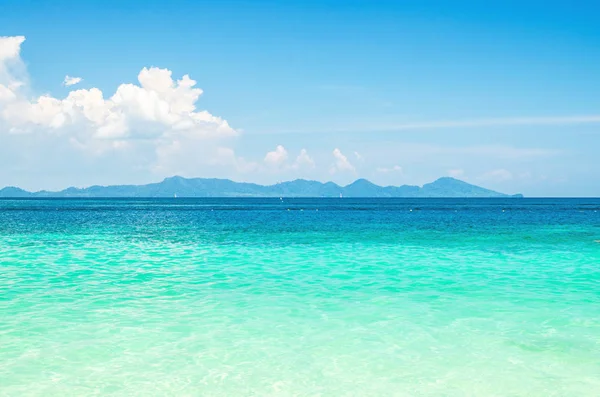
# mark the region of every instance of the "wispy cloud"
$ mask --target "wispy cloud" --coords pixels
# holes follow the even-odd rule
[[[562,125],[581,124],[600,123],[600,115],[585,115],[581,116],[568,116],[546,117],[524,117],[502,118],[459,120],[420,122],[405,123],[396,125],[382,126],[381,129],[386,130],[395,130],[434,129],[443,128],[500,126],[516,126],[539,125]]]
[[[498,159],[511,161],[528,159],[547,158],[558,156],[570,153],[568,149],[559,149],[539,147],[520,147],[499,144],[493,145],[446,146],[433,144],[405,142],[400,142],[393,145],[377,146],[376,156],[372,154],[371,157],[376,157],[382,159],[386,159],[393,158],[412,163],[425,161],[430,162],[450,161],[454,164],[457,159],[472,159],[476,158],[488,161],[491,159]]]
[[[385,124],[379,125],[375,124],[359,126],[355,125],[350,127],[316,128],[313,130],[277,130],[281,133],[338,133],[353,132],[357,133],[364,132],[396,132],[418,130],[429,130],[459,128],[488,127],[509,126],[553,126],[587,124],[600,124],[600,114],[598,115],[547,116],[517,117],[493,118],[429,121],[408,122],[395,124]]]
[[[450,154],[458,156],[476,156],[490,158],[499,158],[510,159],[525,158],[548,157],[558,155],[565,152],[557,149],[516,147],[501,145],[478,145],[480,146],[456,147],[430,147],[433,152]]]

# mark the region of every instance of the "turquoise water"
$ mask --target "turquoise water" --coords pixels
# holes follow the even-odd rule
[[[0,200],[0,396],[586,396],[600,396],[600,242],[600,200],[283,199],[70,200]]]

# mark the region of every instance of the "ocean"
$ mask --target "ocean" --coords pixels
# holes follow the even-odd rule
[[[0,396],[529,396],[600,396],[600,199],[284,199],[0,199]]]

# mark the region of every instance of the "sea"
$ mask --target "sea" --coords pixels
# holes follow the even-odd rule
[[[570,396],[600,396],[600,199],[418,199],[282,198],[132,199],[0,199],[0,396]]]

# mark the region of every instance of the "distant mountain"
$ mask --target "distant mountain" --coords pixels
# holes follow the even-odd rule
[[[225,179],[187,178],[174,176],[157,183],[140,185],[93,186],[81,189],[72,187],[56,192],[45,191],[31,192],[15,187],[6,187],[0,190],[0,197],[20,198],[27,197],[171,197],[326,197],[402,197],[522,197],[522,195],[508,195],[490,190],[448,177],[441,178],[422,187],[406,185],[398,186],[379,186],[365,179],[360,179],[346,186],[340,186],[332,182],[324,183],[300,179],[266,186],[250,183],[240,183]]]
[[[31,193],[22,189],[15,187],[10,186],[2,189],[0,189],[0,197],[15,197],[13,198],[29,197],[33,195],[33,193]]]

